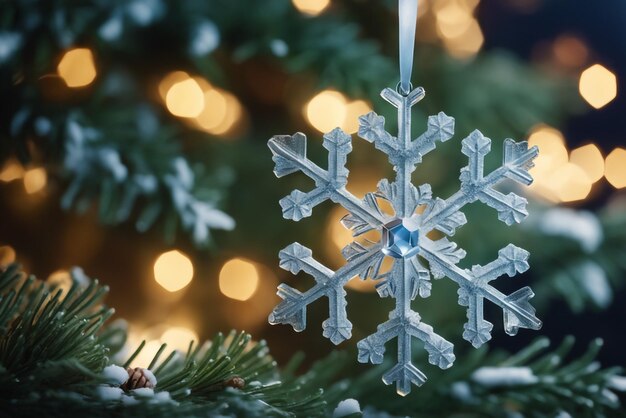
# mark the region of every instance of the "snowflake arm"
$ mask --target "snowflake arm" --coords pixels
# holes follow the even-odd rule
[[[410,309],[410,302],[417,294],[415,276],[415,265],[411,259],[403,259],[395,262],[391,272],[391,279],[393,292],[391,296],[395,297],[397,302],[396,308],[391,314],[389,320],[379,326],[375,333],[360,341],[357,345],[359,352],[358,361],[363,362],[369,362],[377,364],[382,362],[386,343],[395,337],[398,342],[397,364],[382,377],[386,384],[396,383],[397,392],[402,395],[409,394],[412,383],[420,387],[426,380],[426,376],[412,364],[412,337],[421,340],[429,354],[429,362],[443,369],[449,368],[455,360],[452,344],[434,332],[432,327],[422,322],[418,314]]]
[[[379,226],[386,221],[381,214],[354,196],[345,189],[348,171],[345,167],[346,156],[351,150],[350,137],[338,128],[324,136],[324,145],[329,151],[329,170],[327,171],[321,168],[306,157],[306,136],[300,132],[293,135],[278,135],[269,140],[268,145],[272,152],[275,165],[274,172],[278,178],[299,171],[315,181],[316,188],[308,193],[296,190],[280,201],[283,212],[283,216],[287,219],[298,220],[311,215],[313,207],[328,199],[340,204],[361,221],[374,228]]]
[[[441,225],[454,216],[467,204],[478,200],[497,210],[499,219],[508,225],[521,222],[527,215],[526,206],[527,200],[513,193],[505,195],[494,189],[497,184],[506,179],[511,179],[526,185],[532,184],[532,178],[528,172],[533,165],[532,161],[538,154],[538,147],[529,148],[527,142],[517,143],[510,139],[505,139],[503,165],[486,176],[483,175],[484,167],[484,158],[490,150],[491,141],[478,131],[473,131],[463,142],[462,152],[468,156],[468,164],[461,172],[461,190],[429,212],[424,221],[422,227],[425,232],[434,229],[444,230],[449,228]]]
[[[334,272],[313,259],[311,250],[298,243],[293,243],[280,252],[280,267],[294,274],[303,271],[312,276],[316,282],[315,286],[303,293],[284,284],[279,285],[278,295],[284,300],[273,310],[269,317],[269,323],[274,324],[282,323],[291,325],[297,331],[302,331],[306,325],[306,308],[322,296],[326,296],[329,301],[329,317],[323,324],[324,336],[330,339],[336,345],[351,337],[352,324],[347,317],[344,285],[358,275],[363,274],[382,258],[379,246],[373,246],[352,257],[348,263],[338,270]]]
[[[411,145],[411,152],[417,154],[417,161],[420,162],[424,155],[435,149],[437,141],[445,142],[453,136],[454,132],[455,121],[454,118],[448,116],[443,112],[439,112],[439,114],[435,116],[429,116],[427,126],[427,131],[414,140]]]
[[[489,285],[490,281],[505,273],[510,276],[528,269],[528,253],[520,248],[510,245],[500,250],[498,260],[483,266],[474,266],[471,271],[462,269],[456,266],[458,260],[449,256],[438,247],[437,242],[423,237],[421,244],[421,255],[430,263],[431,271],[435,270],[455,281],[460,286],[459,293],[459,299],[462,305],[468,306],[468,321],[465,326],[464,338],[477,347],[490,339],[491,324],[483,319],[483,298],[497,305],[503,310],[505,331],[510,335],[516,335],[518,328],[541,329],[542,322],[536,317],[534,308],[530,305],[529,300],[535,295],[527,286],[507,296]]]

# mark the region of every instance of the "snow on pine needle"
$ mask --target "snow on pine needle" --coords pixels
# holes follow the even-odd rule
[[[468,165],[461,170],[459,190],[448,199],[433,197],[430,184],[412,185],[411,175],[427,153],[435,150],[437,143],[449,140],[454,135],[454,119],[441,112],[428,118],[427,130],[415,139],[411,139],[411,108],[425,96],[421,87],[404,96],[387,87],[380,95],[398,110],[398,136],[392,136],[385,128],[385,119],[373,112],[360,116],[358,135],[386,154],[395,171],[395,180],[381,179],[377,190],[359,199],[345,189],[348,181],[347,156],[352,151],[351,136],[337,128],[324,135],[323,145],[328,151],[328,169],[323,169],[307,158],[305,134],[276,135],[267,143],[273,154],[276,176],[280,177],[300,171],[315,181],[315,188],[307,193],[296,189],[280,201],[284,218],[296,221],[311,215],[314,207],[329,199],[345,208],[349,213],[341,222],[357,237],[371,230],[380,232],[380,241],[365,244],[355,241],[342,250],[347,263],[335,272],[315,260],[310,249],[296,242],[280,251],[280,267],[295,274],[303,271],[315,278],[316,284],[303,293],[283,283],[278,286],[278,294],[283,300],[268,317],[271,324],[290,324],[298,332],[306,327],[306,311],[309,304],[324,296],[329,300],[329,318],[323,322],[323,335],[337,345],[351,337],[352,324],[347,317],[345,285],[358,276],[375,281],[378,295],[395,299],[395,307],[387,321],[379,325],[376,332],[357,343],[359,362],[382,363],[387,341],[398,339],[397,364],[383,375],[385,384],[395,383],[398,394],[409,394],[412,383],[420,387],[427,378],[412,362],[411,347],[414,338],[422,341],[429,355],[429,363],[448,369],[454,362],[453,344],[434,332],[411,307],[411,303],[418,295],[423,298],[430,297],[432,279],[447,277],[458,284],[459,304],[468,308],[463,337],[477,348],[490,339],[493,325],[483,318],[483,304],[485,299],[500,307],[504,315],[504,330],[513,336],[519,328],[539,329],[541,324],[528,300],[535,295],[528,286],[507,295],[495,289],[490,282],[505,274],[511,277],[528,269],[528,252],[511,244],[501,249],[496,260],[464,270],[456,265],[467,253],[447,238],[467,222],[461,208],[477,200],[496,210],[500,220],[508,225],[521,222],[527,215],[527,200],[513,193],[503,194],[494,187],[509,179],[527,186],[533,181],[529,173],[539,149],[529,148],[527,143],[505,139],[503,164],[488,174],[484,174],[484,159],[490,151],[491,141],[476,129],[462,141],[462,153],[468,157]],[[389,201],[394,213],[384,213],[377,199]],[[394,262],[389,271],[383,272],[380,266],[386,256]],[[434,241],[427,235],[435,229],[448,236]]]

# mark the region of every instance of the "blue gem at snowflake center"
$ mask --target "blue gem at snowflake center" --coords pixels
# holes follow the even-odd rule
[[[409,218],[403,219],[395,219],[383,226],[382,237],[382,244],[383,242],[382,252],[386,255],[399,259],[404,258],[409,258],[415,255],[419,252],[419,227]]]

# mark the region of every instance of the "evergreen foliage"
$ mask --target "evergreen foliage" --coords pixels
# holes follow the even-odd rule
[[[187,353],[169,352],[163,344],[149,365],[142,365],[152,370],[158,381],[153,393],[149,390],[121,391],[119,382],[112,382],[103,370],[120,352],[126,341],[125,329],[116,322],[104,324],[114,311],[100,302],[109,289],[75,272],[72,286],[66,292],[23,274],[17,265],[9,265],[0,275],[0,389],[3,395],[0,401],[0,409],[9,416],[113,416],[154,417],[166,416],[211,417],[215,416],[286,417],[331,416],[335,405],[347,397],[357,398],[363,407],[362,416],[464,416],[468,417],[507,416],[553,417],[560,413],[578,417],[621,416],[622,399],[615,393],[626,390],[626,381],[619,368],[602,368],[594,359],[602,343],[595,340],[586,353],[569,361],[567,355],[575,342],[569,337],[555,350],[547,351],[548,339],[540,338],[514,356],[503,352],[488,353],[485,349],[466,353],[456,368],[435,374],[431,382],[405,399],[391,394],[380,383],[381,370],[389,366],[385,363],[363,374],[351,369],[351,354],[337,352],[311,366],[307,372],[298,376],[294,371],[302,367],[303,355],[297,355],[282,369],[278,368],[264,341],[253,342],[248,334],[232,331],[226,336],[218,334],[209,342],[199,345],[191,343]],[[227,381],[234,376],[243,378],[246,385],[241,389],[230,388]],[[143,342],[126,361],[124,367],[129,366],[143,347]]]
[[[227,197],[235,176],[242,172],[238,163],[256,155],[249,141],[264,141],[274,132],[292,130],[286,127],[267,126],[264,107],[280,105],[288,108],[287,97],[279,98],[280,103],[264,104],[257,90],[265,85],[264,76],[285,85],[287,74],[306,86],[312,96],[319,87],[331,87],[377,104],[379,89],[396,84],[392,43],[373,15],[360,13],[361,7],[346,1],[337,11],[311,19],[297,12],[288,0],[187,2],[152,0],[118,1],[111,3],[89,0],[76,7],[74,2],[33,0],[0,3],[3,53],[0,58],[0,91],[6,99],[0,121],[0,162],[15,154],[22,162],[44,164],[52,176],[64,179],[63,208],[85,211],[96,202],[102,222],[114,225],[132,220],[141,233],[159,222],[170,242],[181,226],[199,247],[209,244],[211,229],[233,229],[233,220],[216,207],[230,206]],[[478,127],[488,134],[523,134],[534,122],[556,123],[575,108],[570,84],[529,69],[512,57],[496,52],[465,62],[456,61],[437,48],[423,46],[417,50],[415,74],[419,80],[426,80],[429,99],[423,115],[443,110],[456,116],[460,135]],[[173,70],[185,70],[235,92],[248,110],[251,128],[237,145],[218,144],[200,148],[193,144],[206,135],[189,129],[167,113],[155,95],[157,81]],[[79,46],[93,50],[99,74],[93,86],[69,92],[55,72],[62,51]],[[393,19],[394,9],[385,3],[375,3],[379,18]]]

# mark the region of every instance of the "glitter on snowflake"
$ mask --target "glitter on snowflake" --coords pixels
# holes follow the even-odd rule
[[[484,158],[489,153],[491,141],[476,130],[462,141],[462,153],[468,157],[468,165],[461,169],[461,189],[446,200],[433,197],[430,185],[426,184],[416,187],[411,183],[411,175],[426,154],[435,149],[437,141],[446,142],[454,134],[454,119],[442,113],[429,117],[427,131],[413,140],[411,136],[411,107],[425,96],[424,89],[418,88],[404,96],[390,89],[383,90],[381,96],[398,110],[398,136],[394,137],[384,129],[384,117],[372,112],[360,117],[358,135],[386,154],[396,173],[395,181],[380,180],[377,192],[368,193],[362,201],[346,190],[348,171],[345,166],[347,156],[352,149],[350,136],[338,128],[324,135],[323,145],[328,151],[328,170],[322,169],[306,157],[306,137],[302,133],[274,136],[268,144],[273,154],[276,176],[280,177],[299,171],[314,180],[316,187],[307,193],[296,190],[280,201],[284,217],[297,221],[311,215],[313,207],[329,199],[345,208],[349,213],[341,222],[356,237],[373,229],[381,233],[380,241],[363,243],[355,241],[342,250],[347,263],[335,272],[313,259],[311,249],[295,242],[280,252],[280,267],[295,274],[302,270],[315,278],[316,284],[303,293],[283,283],[278,286],[278,294],[283,300],[268,317],[271,324],[289,324],[298,332],[306,327],[306,310],[309,304],[324,296],[329,300],[329,318],[323,322],[323,334],[336,345],[351,337],[352,324],[347,317],[345,284],[357,277],[376,281],[378,295],[395,299],[395,308],[373,334],[358,342],[358,361],[382,363],[386,342],[397,338],[397,364],[382,377],[386,384],[395,383],[399,395],[409,394],[412,383],[420,387],[427,377],[412,364],[411,347],[413,338],[421,340],[429,355],[429,363],[448,369],[455,359],[452,344],[434,332],[411,307],[411,303],[418,295],[423,298],[430,296],[431,288],[430,276],[436,279],[447,277],[458,284],[459,303],[468,308],[463,337],[477,348],[490,339],[493,325],[482,317],[484,298],[503,309],[505,333],[513,336],[519,328],[539,329],[542,325],[529,301],[534,295],[528,286],[506,296],[488,283],[505,274],[511,277],[528,269],[528,252],[511,244],[500,250],[496,261],[464,270],[456,265],[467,253],[447,238],[434,239],[428,234],[435,229],[451,237],[467,220],[461,208],[477,200],[495,209],[499,219],[508,225],[521,222],[527,215],[525,199],[513,193],[504,194],[493,188],[507,178],[528,186],[533,181],[528,172],[538,152],[537,146],[529,149],[527,142],[517,143],[510,139],[505,139],[503,165],[488,174],[484,175]],[[392,205],[394,215],[382,211],[377,199],[384,199]],[[385,256],[390,256],[394,264],[388,272],[380,271]]]

